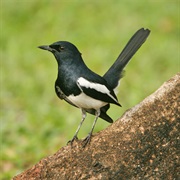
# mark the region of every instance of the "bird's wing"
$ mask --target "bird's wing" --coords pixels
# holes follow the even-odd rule
[[[84,93],[89,96],[93,98],[104,102],[111,103],[121,106],[118,101],[116,96],[113,90],[110,90],[110,88],[108,88],[106,84],[96,83],[98,82],[92,82],[88,80],[83,77],[81,77],[77,79],[77,85],[83,93]]]
[[[107,105],[102,107],[100,110],[101,112],[99,117],[105,120],[110,123],[114,122],[113,121],[106,113],[107,109],[108,110],[110,106],[108,103]],[[56,93],[59,98],[64,100],[68,103],[78,108],[77,106],[70,101],[62,91],[59,86],[56,85],[55,88]],[[85,111],[91,114],[95,115],[95,110],[93,109],[85,109]]]
[[[56,93],[59,98],[62,99],[63,99],[70,104],[76,107],[78,107],[70,101],[62,91],[59,86],[56,85],[55,88]]]

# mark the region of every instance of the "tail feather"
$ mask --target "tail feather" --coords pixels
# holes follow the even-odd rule
[[[141,28],[134,34],[125,47],[118,57],[117,59],[107,72],[105,73],[103,77],[105,78],[108,83],[113,89],[117,87],[119,79],[123,77],[123,69],[129,61],[131,58],[141,46],[144,43],[150,32],[150,30],[142,28]]]
[[[106,105],[102,107],[101,106],[100,112],[101,112],[99,117],[110,123],[114,123],[113,122],[112,118],[108,115],[106,113],[109,108],[110,108],[110,104],[108,104]],[[85,109],[86,111],[87,112],[91,114],[95,115],[96,111],[95,109]]]

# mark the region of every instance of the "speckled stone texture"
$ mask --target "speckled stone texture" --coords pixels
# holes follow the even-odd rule
[[[180,72],[162,85],[158,90],[134,107],[125,112],[124,115],[106,129],[94,135],[90,143],[83,149],[81,140],[77,140],[72,147],[69,145],[63,147],[57,152],[55,154],[43,159],[38,163],[29,169],[18,175],[12,179],[17,180],[25,179],[32,180],[38,180],[40,179],[47,180],[51,179],[56,180],[76,180],[83,179],[96,180],[143,179],[176,179],[180,178],[179,159],[179,145],[180,101]]]

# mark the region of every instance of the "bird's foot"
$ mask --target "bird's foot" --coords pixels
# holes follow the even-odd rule
[[[89,133],[87,137],[84,139],[83,140],[83,148],[88,144],[90,143],[91,139],[92,133]]]
[[[73,140],[69,140],[67,143],[68,146],[69,142],[72,147],[74,141],[78,140],[78,137],[76,135],[71,139]]]

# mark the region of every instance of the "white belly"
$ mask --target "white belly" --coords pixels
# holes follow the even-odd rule
[[[92,98],[83,93],[81,93],[81,94],[77,96],[71,95],[67,97],[71,102],[80,108],[90,109],[94,109],[98,110],[99,109],[107,104],[107,102],[105,102],[98,100]]]

